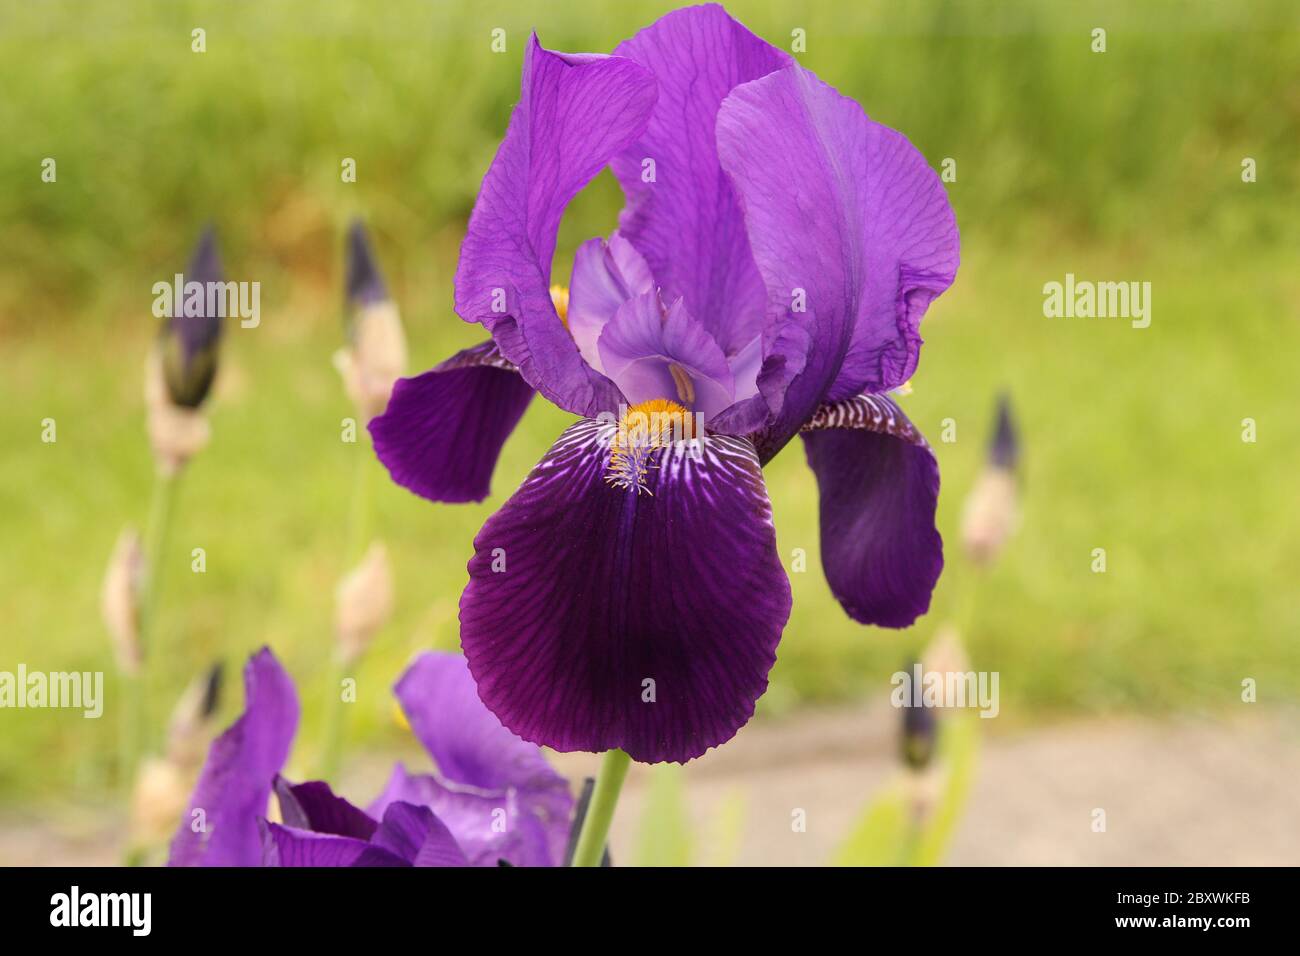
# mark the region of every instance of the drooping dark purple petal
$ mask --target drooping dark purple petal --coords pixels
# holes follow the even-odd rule
[[[370,421],[369,428],[378,458],[387,467],[394,482],[430,500],[446,502],[482,501],[490,492],[491,476],[502,447],[528,406],[534,392],[490,340],[456,354],[423,375],[397,380],[386,411]]]
[[[868,119],[859,105],[800,67],[791,66],[735,88],[723,103],[716,123],[721,166],[731,174],[743,206],[750,246],[767,291],[768,314],[783,323],[803,325],[811,336],[801,357],[791,352],[802,344],[797,338],[768,342],[787,351],[768,353],[764,366],[800,364],[802,368],[775,403],[766,441],[777,449],[790,439],[823,401],[850,397],[860,391],[883,391],[900,385],[914,371],[921,341],[916,329],[928,303],[951,283],[957,266],[957,232],[952,212],[937,176],[902,135]]]
[[[169,866],[257,866],[263,851],[257,821],[265,815],[274,780],[288,756],[299,717],[299,707],[294,685],[269,650],[264,648],[252,657],[244,669],[245,712],[213,743],[187,811],[171,844]]]
[[[372,836],[378,824],[366,813],[346,800],[334,794],[329,785],[322,781],[312,781],[294,785],[277,775],[274,787],[284,824],[294,828],[367,840]]]
[[[198,407],[208,395],[216,374],[222,325],[221,309],[215,295],[210,296],[208,290],[222,281],[222,269],[214,227],[208,226],[203,231],[184,274],[184,295],[173,303],[172,312],[160,329],[163,376],[172,402],[185,407]],[[189,283],[199,283],[202,293],[191,298]],[[229,301],[223,290],[222,301]]]
[[[661,398],[676,402],[692,412],[697,411],[709,418],[732,404],[735,388],[731,369],[723,352],[704,327],[691,316],[680,298],[667,309],[657,292],[648,292],[625,302],[601,333],[598,345],[604,371],[616,383],[630,405]]]
[[[428,808],[400,802],[391,805],[385,812],[379,826],[371,840],[372,844],[390,852],[414,866],[465,866],[469,863],[448,828]]]
[[[776,552],[770,506],[753,446],[742,439],[719,436],[660,449],[641,489],[613,487],[605,479],[615,425],[584,420],[567,429],[514,495],[487,523],[476,538],[469,583],[461,599],[462,643],[483,701],[518,735],[561,751],[622,749],[642,762],[686,761],[731,738],[753,713],[754,703],[763,692],[790,606],[790,586]]]
[[[389,295],[363,223],[359,220],[354,220],[348,229],[346,261],[347,266],[346,289],[347,302],[355,308],[372,305],[387,300]]]
[[[803,435],[808,461],[816,476],[820,493],[820,525],[822,564],[832,591],[851,618],[862,623],[897,628],[906,627],[928,610],[932,591],[943,568],[942,540],[934,525],[939,483],[938,465],[927,442],[892,400],[881,395],[866,395],[820,408]]]
[[[261,865],[269,867],[401,867],[412,865],[409,861],[387,849],[357,838],[313,831],[262,821],[264,832]]]
[[[468,321],[485,324],[505,357],[516,365],[525,380],[554,403],[574,413],[595,415],[618,405],[614,386],[584,362],[577,347],[559,318],[549,293],[551,265],[560,219],[567,204],[615,155],[642,133],[656,96],[654,77],[641,66],[620,57],[559,54],[543,49],[533,36],[525,54],[521,94],[503,142],[486,175],[467,229],[455,280],[457,312]]]
[[[715,126],[720,104],[735,87],[788,65],[790,56],[755,36],[715,4],[673,11],[617,47],[614,54],[630,58],[652,71],[660,91],[649,123],[641,135],[610,164],[629,200],[620,220],[620,231],[645,257],[668,302],[684,296],[687,307],[729,356],[760,334],[765,320],[765,292],[750,250],[737,197],[718,160]]]

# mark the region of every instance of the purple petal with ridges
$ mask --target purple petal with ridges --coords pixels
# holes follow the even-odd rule
[[[660,92],[648,125],[638,140],[610,163],[629,200],[620,220],[620,230],[645,257],[668,302],[684,296],[687,306],[729,355],[763,331],[765,316],[764,287],[750,250],[737,195],[718,161],[715,126],[720,103],[736,87],[790,64],[790,56],[754,35],[715,4],[673,11],[618,46],[614,53],[638,62],[653,72]],[[654,181],[646,182],[644,161],[654,161]]]
[[[448,828],[428,808],[400,802],[388,807],[371,842],[415,866],[465,866],[469,863]]]
[[[938,177],[902,135],[867,118],[860,106],[796,65],[734,89],[720,108],[717,127],[719,157],[741,197],[751,249],[766,286],[769,313],[783,323],[804,325],[812,337],[801,371],[789,384],[768,430],[768,440],[776,449],[785,444],[824,400],[897,387],[913,373],[919,352],[918,323],[929,302],[951,283],[957,267],[958,239],[954,218]],[[794,311],[802,289],[806,311]]]
[[[274,789],[278,799],[282,821],[289,827],[368,840],[379,824],[362,810],[334,793],[328,784],[322,781],[312,781],[294,785],[278,775],[275,780]]]
[[[884,396],[868,395],[822,407],[803,434],[808,461],[817,478],[820,494],[821,553],[825,574],[833,592],[851,618],[862,623],[897,628],[908,626],[928,610],[932,592],[943,567],[942,540],[934,524],[939,485],[938,464],[927,442],[892,400]]]
[[[790,608],[790,587],[777,553],[770,507],[755,452],[745,440],[723,436],[663,448],[645,478],[647,494],[611,486],[604,479],[615,425],[585,419],[565,431],[520,487],[476,537],[469,584],[461,598],[462,643],[482,699],[511,731],[561,751],[623,749],[638,761],[686,761],[727,740],[752,716],[755,701],[762,694]],[[494,572],[494,549],[505,549],[506,569]]]
[[[496,866],[503,859],[516,866],[555,866],[561,863],[572,811],[572,801],[567,788],[485,790],[446,783],[429,774],[410,774],[398,763],[383,793],[370,807],[371,814],[381,815],[393,803],[404,802],[429,808],[447,827],[472,866]]]
[[[653,107],[656,91],[653,75],[632,61],[616,57],[559,54],[543,49],[533,36],[525,54],[520,101],[512,113],[506,136],[484,179],[464,240],[455,280],[456,310],[465,320],[484,324],[506,358],[516,364],[525,380],[554,403],[574,413],[594,415],[615,408],[619,400],[614,385],[587,365],[554,309],[549,292],[552,259],[560,220],[569,201],[621,150],[641,135]]]
[[[212,745],[189,805],[170,847],[169,866],[257,866],[261,859],[262,848],[257,819],[265,815],[274,780],[289,754],[299,717],[299,706],[293,683],[268,648],[261,649],[244,667],[245,711]],[[193,826],[201,820],[203,827],[196,831]]]
[[[412,864],[388,850],[356,838],[322,833],[271,823],[265,823],[262,865],[272,867],[401,867]]]
[[[386,411],[368,424],[377,456],[389,471],[394,482],[429,500],[456,503],[484,500],[490,492],[491,477],[503,445],[523,415],[534,393],[511,363],[501,357],[492,340],[458,353],[423,375],[397,380]]]

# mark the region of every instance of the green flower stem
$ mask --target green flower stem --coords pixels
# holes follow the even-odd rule
[[[332,682],[328,692],[334,699],[328,708],[326,715],[318,772],[319,779],[328,781],[333,778],[340,764],[342,736],[346,705],[343,701],[340,691],[343,679],[347,676],[347,667],[340,663],[333,669]]]
[[[622,787],[631,763],[630,756],[621,750],[615,749],[606,752],[603,757],[595,788],[581,831],[572,864],[576,867],[600,867],[603,858],[609,830]]]
[[[350,504],[345,552],[345,574],[350,572],[354,563],[364,554],[370,514],[370,484],[368,477],[371,470],[369,457],[366,449],[359,449],[355,466],[352,496]],[[335,698],[329,706],[325,719],[318,771],[320,779],[330,780],[340,766],[346,705],[340,692],[342,680],[349,675],[349,667],[340,661],[335,668],[329,693]]]
[[[129,792],[133,785],[135,770],[148,736],[150,726],[148,700],[150,664],[158,655],[157,620],[165,553],[179,479],[179,473],[168,475],[160,474],[155,480],[144,539],[144,573],[139,598],[139,639],[140,673],[135,676],[124,675],[121,684],[124,714],[122,724],[121,765],[124,784]]]

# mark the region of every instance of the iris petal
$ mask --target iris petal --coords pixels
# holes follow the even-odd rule
[[[169,866],[258,866],[262,855],[262,841],[257,821],[265,815],[274,781],[289,753],[299,717],[298,699],[291,680],[269,650],[264,648],[251,658],[244,670],[245,711],[212,745],[188,809],[171,844]]]
[[[624,58],[589,55],[563,55],[543,49],[533,36],[525,54],[520,102],[513,111],[506,135],[486,175],[468,226],[455,279],[456,310],[465,320],[484,324],[497,342],[502,354],[519,368],[524,379],[554,403],[576,414],[594,414],[615,408],[618,399],[611,383],[585,363],[559,317],[549,295],[551,265],[559,224],[566,205],[617,153],[636,139],[645,127],[656,96],[654,77],[642,67]]]
[[[360,809],[333,793],[329,785],[321,780],[292,785],[281,777],[276,777],[274,789],[278,799],[282,819],[286,825],[301,829],[368,840],[377,828],[377,822]]]
[[[410,866],[409,862],[388,850],[357,838],[316,832],[272,823],[263,823],[265,830],[262,865],[274,867],[397,867]]]
[[[598,344],[603,366],[631,405],[665,397],[708,418],[731,405],[735,388],[727,359],[713,338],[688,312],[681,298],[666,310],[656,291],[628,300],[602,332]]]
[[[832,591],[850,617],[861,623],[904,628],[929,609],[931,594],[943,567],[942,540],[934,525],[939,483],[938,465],[926,440],[891,399],[875,394],[823,407],[809,424],[804,436],[807,457],[819,484],[822,562]]]
[[[823,401],[897,387],[914,371],[921,341],[916,329],[928,303],[951,283],[957,267],[958,240],[954,217],[938,178],[904,136],[869,119],[858,105],[800,67],[791,66],[734,89],[718,111],[717,133],[720,162],[732,177],[744,207],[750,245],[766,287],[769,313],[785,325],[802,325],[812,338],[801,358],[803,367],[773,405],[769,442],[775,449],[785,444]],[[764,369],[800,360],[790,350],[800,343],[788,338],[770,341]]]
[[[566,430],[509,501],[488,521],[476,539],[469,584],[461,599],[462,643],[483,701],[517,735],[561,751],[622,749],[642,762],[686,761],[727,740],[752,716],[755,701],[762,694],[790,608],[790,586],[777,555],[770,507],[756,455],[747,440],[722,436],[661,449],[647,479],[648,494],[610,487],[604,479],[615,425],[585,419]]]
[[[377,455],[396,483],[432,501],[451,502],[482,501],[490,492],[490,479],[501,449],[531,401],[533,391],[510,362],[503,359],[491,340],[458,353],[422,375],[397,381],[385,413],[371,420],[369,427]]]
[[[790,56],[757,37],[716,5],[688,8],[670,13],[618,46],[614,52],[645,66],[653,73],[660,92],[645,132],[610,164],[629,200],[620,220],[620,231],[645,257],[668,302],[684,296],[688,308],[729,356],[762,332],[765,318],[764,287],[749,248],[740,205],[730,181],[719,164],[714,128],[720,105],[733,88],[788,65]],[[653,177],[647,176],[647,160],[654,161]]]

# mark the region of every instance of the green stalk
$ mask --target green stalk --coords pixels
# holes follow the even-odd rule
[[[124,784],[129,791],[133,784],[135,769],[146,742],[149,726],[148,699],[150,663],[157,656],[156,639],[156,621],[160,598],[163,564],[179,478],[179,473],[169,475],[159,474],[154,484],[144,540],[144,573],[139,600],[140,673],[135,676],[123,675],[121,686],[124,708],[121,761]]]
[[[602,861],[610,827],[621,790],[631,762],[630,756],[621,750],[615,749],[604,753],[594,792],[582,828],[574,855],[572,865],[576,867],[599,867]]]
[[[354,472],[353,490],[349,511],[344,573],[347,573],[364,552],[369,521],[369,463],[367,454],[358,454]],[[348,675],[348,665],[341,660],[335,668],[330,693],[335,698],[327,711],[319,762],[319,778],[330,780],[337,770],[341,760],[342,743],[346,706],[339,692],[342,680]]]

